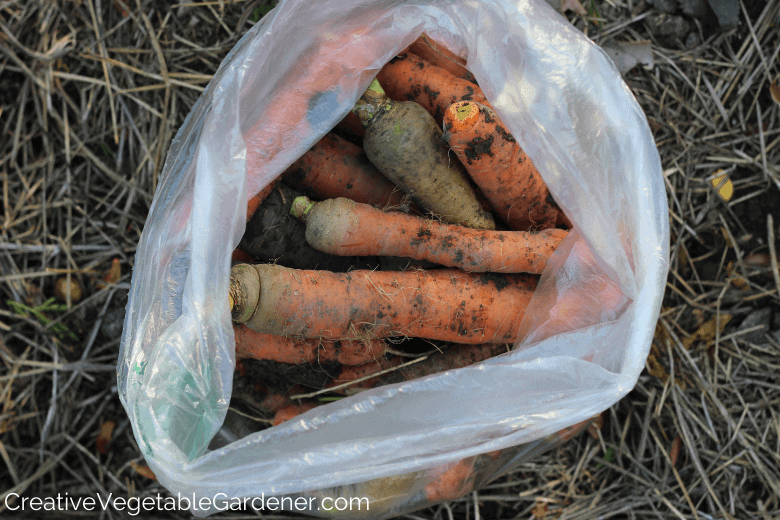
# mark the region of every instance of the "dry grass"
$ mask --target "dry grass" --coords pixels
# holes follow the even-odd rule
[[[134,469],[143,463],[116,393],[114,373],[119,341],[114,310],[124,307],[134,253],[170,141],[223,57],[252,24],[250,17],[264,2],[191,2],[172,7],[156,3],[77,1],[0,2],[0,181],[2,185],[0,273],[0,494],[14,492],[28,496],[117,494],[146,495],[165,491]],[[701,518],[767,519],[780,517],[780,337],[755,336],[739,324],[749,313],[766,307],[780,317],[780,275],[777,270],[780,194],[780,111],[769,95],[769,84],[778,77],[778,1],[742,3],[739,27],[726,31],[700,23],[693,25],[701,43],[685,51],[678,41],[656,40],[647,27],[653,11],[638,0],[596,0],[598,19],[569,18],[598,42],[607,37],[623,41],[653,40],[655,69],[630,71],[626,80],[649,117],[662,160],[668,191],[673,243],[668,289],[650,360],[635,390],[605,413],[604,427],[519,466],[516,470],[463,499],[405,516],[414,519],[485,518]],[[48,304],[56,277],[78,280],[87,297],[55,306]],[[101,423],[116,421],[111,448],[101,455],[95,445]],[[710,182],[721,169],[733,183],[734,196],[726,203]],[[115,258],[121,266],[121,277],[103,282]],[[160,518],[185,518],[185,513],[160,513]]]

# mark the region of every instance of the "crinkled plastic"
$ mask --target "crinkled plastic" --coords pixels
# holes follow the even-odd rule
[[[424,487],[448,468],[491,451],[489,477],[554,444],[552,434],[603,411],[631,390],[644,366],[661,303],[668,266],[667,204],[659,157],[644,115],[607,55],[541,0],[492,0],[466,1],[286,0],[247,33],[226,58],[173,141],[137,253],[118,366],[119,391],[140,449],[161,483],[176,495],[202,497],[370,495],[378,496],[366,517],[383,518],[428,504]],[[576,227],[550,261],[526,314],[516,349],[487,362],[409,382],[377,388],[314,409],[279,426],[249,436],[210,452],[208,444],[221,426],[229,404],[234,366],[234,341],[227,300],[230,256],[245,230],[246,200],[278,175],[344,117],[381,67],[425,31],[464,57],[492,106],[535,164],[558,202]],[[217,511],[214,506],[192,512],[202,516]]]

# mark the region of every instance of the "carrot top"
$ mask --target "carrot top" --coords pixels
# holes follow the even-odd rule
[[[359,118],[363,125],[367,126],[370,120],[382,109],[384,105],[390,101],[376,77],[371,83],[352,110]]]
[[[469,101],[460,101],[450,106],[445,114],[445,124],[452,124],[451,131],[455,132],[462,131],[471,127],[479,121],[479,108],[477,104]]]

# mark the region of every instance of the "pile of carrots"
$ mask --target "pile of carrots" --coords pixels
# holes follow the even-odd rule
[[[328,401],[381,385],[405,381],[479,362],[510,350],[541,271],[571,227],[531,162],[498,118],[461,58],[424,35],[384,66],[348,117],[249,202],[246,232],[234,256],[229,298],[234,324],[239,373],[256,384],[252,407],[275,426]],[[447,500],[463,493],[476,465],[465,460],[425,489],[431,500]]]

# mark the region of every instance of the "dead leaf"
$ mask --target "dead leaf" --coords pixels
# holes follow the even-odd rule
[[[587,15],[587,11],[581,4],[580,0],[560,0],[560,6],[561,12],[565,13],[566,11],[571,10],[578,14],[583,16]]]
[[[712,186],[725,201],[729,201],[732,197],[734,192],[733,182],[729,179],[727,174],[722,174],[712,179],[711,182]],[[720,173],[720,169],[716,174]]]
[[[109,444],[110,444],[112,437],[112,433],[114,428],[116,424],[114,421],[109,420],[102,423],[100,429],[97,439],[96,444],[97,450],[100,454],[104,455],[107,453]]]
[[[776,103],[780,105],[780,81],[777,79],[775,79],[770,86],[770,93],[772,98]]]
[[[721,334],[733,316],[726,314],[720,314],[719,325],[718,322],[718,317],[714,316],[709,320],[702,324],[690,337],[682,338],[681,342],[686,349],[690,350],[693,345],[697,342],[703,342],[707,344],[715,341],[716,331]]]
[[[651,42],[647,41],[635,42],[617,42],[613,40],[609,40],[601,44],[602,49],[604,50],[619,70],[621,74],[625,74],[640,63],[647,70],[652,70],[654,66],[654,60],[652,52]]]
[[[672,467],[676,466],[677,461],[682,447],[682,441],[679,435],[673,439],[670,454],[671,463]]]
[[[569,10],[571,10],[583,16],[587,15],[587,11],[581,4],[580,0],[545,0],[550,6],[559,11],[563,13]]]
[[[111,265],[110,269],[104,279],[107,283],[112,284],[117,282],[121,277],[122,272],[121,267],[121,260],[118,258],[114,258]]]
[[[147,465],[142,465],[134,461],[130,462],[132,468],[136,471],[136,473],[151,480],[156,480],[156,476],[152,471]]]

